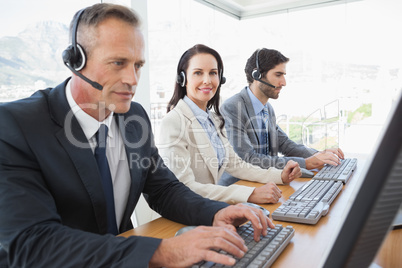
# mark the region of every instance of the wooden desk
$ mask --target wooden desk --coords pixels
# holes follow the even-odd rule
[[[325,217],[322,217],[316,225],[311,225],[274,221],[274,224],[282,224],[283,226],[292,225],[295,230],[295,234],[291,242],[275,262],[272,267],[319,267],[322,258],[328,249],[333,233],[342,222],[344,210],[359,179],[363,163],[359,160],[358,167],[350,179],[341,192],[331,205],[329,212]],[[402,229],[391,231],[374,261],[377,264],[381,267],[402,267]],[[177,230],[184,226],[184,225],[170,221],[164,218],[160,218],[122,234],[124,237],[135,235],[163,238],[173,237]],[[278,186],[282,191],[283,196],[277,204],[264,204],[263,206],[272,212],[296,190],[309,180],[301,178],[290,183],[290,186]],[[236,184],[251,186],[257,186],[261,184],[244,181],[240,181]]]

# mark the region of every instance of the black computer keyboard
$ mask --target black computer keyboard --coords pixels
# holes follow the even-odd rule
[[[274,229],[268,228],[268,235],[263,237],[258,242],[254,241],[253,229],[250,222],[237,228],[238,233],[245,241],[246,245],[248,248],[248,252],[240,259],[236,258],[238,262],[232,267],[270,267],[286,247],[294,235],[294,229],[290,226],[284,227],[281,225],[276,225]],[[192,266],[193,268],[204,267],[225,267],[223,265],[211,262],[202,262]],[[220,253],[229,254],[221,250]]]

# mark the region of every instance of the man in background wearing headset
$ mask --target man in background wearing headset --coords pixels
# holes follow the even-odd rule
[[[254,236],[257,241],[261,234],[267,235],[267,226],[274,226],[261,210],[240,204],[235,206],[202,198],[178,181],[171,171],[164,165],[154,144],[149,119],[141,105],[132,101],[144,61],[144,42],[137,15],[126,7],[110,4],[97,4],[77,12],[71,24],[70,31],[72,43],[63,53],[63,61],[73,73],[71,77],[56,87],[38,91],[29,98],[1,105],[0,114],[0,267],[183,267],[204,260],[233,265],[236,260],[213,251],[219,248],[241,258],[247,249],[234,227],[250,220],[255,228]],[[116,237],[116,235],[132,228],[130,219],[141,193],[145,195],[150,206],[164,217],[188,225],[213,225],[214,227],[200,226],[179,236],[163,240],[149,237]]]
[[[241,158],[248,162],[263,168],[275,167],[278,168],[283,168],[290,159],[298,162],[301,168],[313,169],[322,167],[325,164],[331,164],[336,165],[340,163],[339,159],[345,158],[341,149],[329,149],[320,152],[297,143],[293,142],[286,134],[276,123],[276,118],[272,105],[267,101],[270,99],[277,99],[283,86],[286,86],[286,65],[289,59],[276,50],[263,48],[255,51],[247,61],[245,68],[245,73],[249,84],[237,94],[228,99],[222,104],[221,111],[227,123],[226,128],[230,141],[236,152]],[[229,184],[233,182],[233,178],[227,176],[222,179],[222,184]],[[283,158],[278,156],[278,152],[284,154]]]

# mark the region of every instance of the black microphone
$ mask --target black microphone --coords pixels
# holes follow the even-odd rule
[[[103,86],[98,83],[91,80],[80,73],[66,63],[64,64],[75,74],[91,85],[96,89],[101,90],[103,89]]]
[[[271,84],[260,79],[254,79],[260,82],[273,88],[277,88],[277,87]]]

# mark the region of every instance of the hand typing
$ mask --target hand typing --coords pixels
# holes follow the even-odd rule
[[[235,259],[226,255],[219,254],[216,250],[221,249],[240,259],[248,251],[242,238],[237,234],[235,226],[238,226],[250,220],[254,229],[254,239],[258,241],[261,235],[267,235],[267,227],[275,228],[273,224],[266,215],[265,216],[261,210],[241,204],[237,204],[220,210],[215,215],[213,223],[213,227],[200,226],[181,235],[171,238],[163,239],[158,248],[155,252],[150,262],[150,267],[159,267],[163,266],[174,267],[186,267],[203,260],[210,261],[227,265],[234,265]]]
[[[336,166],[340,163],[340,159],[344,159],[344,154],[340,148],[330,148],[332,149],[328,149],[316,153],[312,156],[306,159],[306,169],[323,168],[324,164],[328,164]]]

